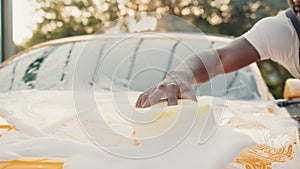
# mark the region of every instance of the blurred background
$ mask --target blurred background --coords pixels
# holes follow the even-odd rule
[[[164,13],[175,15],[184,19],[198,27],[202,31],[207,34],[232,36],[236,37],[242,34],[248,30],[259,20],[264,17],[273,16],[287,8],[288,5],[286,0],[11,0],[0,0],[2,5],[1,7],[5,12],[8,8],[3,7],[3,1],[9,1],[12,9],[12,28],[13,46],[12,53],[17,53],[36,44],[53,39],[78,35],[93,34],[104,26],[108,25],[113,21],[122,17],[139,13],[147,12]],[[276,63],[268,60],[257,63],[270,90],[276,99],[282,98],[284,83],[286,79],[292,77],[285,69]],[[9,20],[5,14],[2,18]]]

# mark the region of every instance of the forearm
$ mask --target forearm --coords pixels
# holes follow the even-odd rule
[[[180,76],[189,82],[189,83],[194,84],[203,83],[220,73],[223,72],[220,59],[216,51],[214,50],[209,50],[198,53],[197,55],[193,55],[184,60],[180,65],[173,70],[168,73],[172,76]]]
[[[203,83],[209,80],[215,76],[222,73],[226,73],[230,72],[235,71],[256,61],[260,60],[260,56],[254,47],[244,38],[241,37],[236,39],[231,42],[226,46],[215,50],[213,49],[201,52],[196,55],[191,56],[184,60],[182,64],[169,73],[175,76],[179,76],[186,79],[189,83],[194,84]]]

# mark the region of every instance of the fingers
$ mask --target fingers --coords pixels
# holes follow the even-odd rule
[[[188,85],[184,83],[179,83],[182,85],[181,86],[173,81],[167,83],[163,82],[165,83],[160,83],[158,86],[148,90],[140,95],[136,103],[136,107],[140,108],[144,108],[149,107],[163,100],[167,100],[169,106],[177,105],[178,103],[178,98],[183,99],[189,99],[194,101],[197,102],[197,99],[191,86]]]
[[[149,89],[149,90],[139,95],[139,97],[137,101],[136,102],[136,107],[141,108],[143,108],[143,106],[147,101],[150,93],[151,94],[152,93],[154,89]]]
[[[136,103],[136,107],[141,108],[145,108],[155,104],[161,101],[161,100],[164,95],[165,85],[161,84],[160,85],[145,92],[140,95]]]
[[[140,94],[136,102],[136,107],[141,108],[142,105],[144,101],[144,98],[146,98],[146,94],[150,93],[149,92],[149,90],[147,91],[143,92],[145,93]]]
[[[140,94],[136,102],[136,107],[141,108],[144,101],[144,96],[145,98],[144,94],[145,96],[144,92],[143,94]]]
[[[167,99],[169,107],[170,106],[175,105],[177,105],[178,95],[179,90],[178,86],[174,83],[171,83],[167,85],[163,84],[158,85],[157,87],[147,91],[139,96],[139,97],[136,103],[136,107],[143,108],[145,108],[155,104],[162,101],[166,101]]]
[[[152,93],[148,95],[148,99],[147,97],[146,99],[142,105],[142,108],[149,107],[152,105],[156,104],[157,103],[164,97],[164,92],[165,94],[164,90],[165,90],[164,88],[160,88],[160,85],[159,87],[155,89]]]
[[[179,89],[177,85],[178,84],[172,83],[171,84],[170,83],[166,89],[166,94],[168,102],[168,106],[177,105],[178,95]]]
[[[184,93],[184,95],[182,95],[181,99],[187,99],[192,100],[196,102],[197,102],[197,99],[194,93],[192,92],[187,92],[189,93]]]
[[[189,99],[194,101],[197,102],[197,99],[192,88],[189,89],[182,93],[180,98],[183,99]]]

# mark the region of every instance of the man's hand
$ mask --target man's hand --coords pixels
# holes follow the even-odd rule
[[[190,99],[197,102],[197,100],[193,90],[191,80],[189,80],[188,76],[181,75],[174,73],[168,73],[166,79],[161,82],[156,86],[148,90],[140,95],[136,103],[136,107],[141,108],[145,108],[155,104],[159,102],[167,100],[169,106],[173,105],[177,105],[177,100],[180,99]]]

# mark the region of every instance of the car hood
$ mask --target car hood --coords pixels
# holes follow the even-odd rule
[[[138,137],[142,131],[147,133],[149,129],[141,128],[124,119],[116,105],[123,100],[119,97],[124,97],[124,93],[119,95],[108,92],[99,92],[94,94],[95,102],[103,120],[84,118],[76,110],[72,91],[49,91],[25,90],[0,93],[0,114],[14,130],[3,133],[0,139],[0,161],[16,159],[22,157],[58,157],[67,159],[64,168],[94,168],[100,166],[112,168],[181,168],[185,167],[214,169],[221,168],[244,168],[248,166],[257,167],[290,168],[299,168],[299,140],[297,132],[298,123],[291,119],[286,111],[281,110],[272,102],[257,100],[246,101],[242,100],[230,100],[223,98],[217,98],[209,96],[198,97],[197,110],[197,119],[192,123],[191,127],[179,141],[166,151],[158,153],[154,156],[141,156],[140,160],[134,160],[124,156],[133,149],[155,150],[159,143],[149,144]],[[168,113],[180,108],[180,112],[189,113],[189,107],[175,106],[171,108],[161,105],[152,110],[155,111],[163,110]],[[125,96],[134,109],[134,104],[139,92],[127,92]],[[108,132],[101,132],[104,125],[120,134],[116,135]],[[157,119],[164,125],[169,116],[162,116]],[[86,128],[90,128],[95,135],[91,138]],[[159,141],[171,142],[173,137],[169,137]],[[98,139],[103,141],[100,145],[94,142]],[[190,101],[183,101],[190,105],[195,105]],[[132,139],[124,139],[124,136],[130,137]],[[186,124],[179,120],[178,124]],[[7,123],[2,120],[2,124]]]

